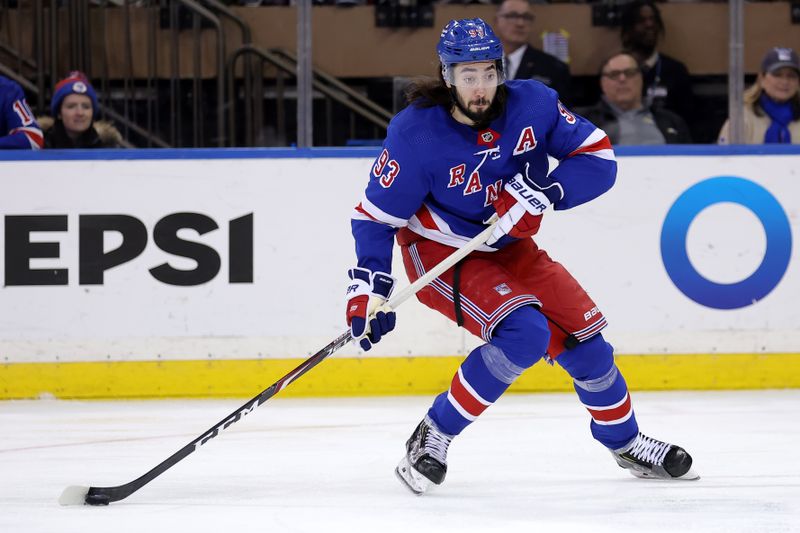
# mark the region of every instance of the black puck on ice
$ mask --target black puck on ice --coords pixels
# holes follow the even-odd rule
[[[84,502],[88,505],[98,506],[109,505],[110,501],[110,496],[103,494],[87,494]]]

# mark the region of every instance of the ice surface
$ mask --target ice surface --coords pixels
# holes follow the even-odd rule
[[[506,395],[454,441],[450,449],[448,476],[443,486],[417,498],[399,483],[392,471],[404,452],[404,443],[429,406],[431,397],[271,400],[126,500],[103,507],[59,507],[57,499],[67,485],[120,485],[140,476],[240,406],[245,400],[120,401],[108,402],[39,401],[0,402],[0,531],[5,533],[124,532],[149,533],[174,532],[459,532],[601,532],[654,531],[777,532],[800,531],[800,426],[797,421],[800,390],[776,391],[633,393],[634,407],[643,432],[682,445],[693,455],[700,482],[668,482],[636,479],[615,465],[611,455],[588,435],[588,415],[572,394]]]

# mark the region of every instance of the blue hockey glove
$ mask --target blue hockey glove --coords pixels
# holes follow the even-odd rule
[[[353,339],[357,341],[363,350],[367,351],[387,333],[394,329],[396,321],[396,314],[386,303],[394,287],[395,279],[390,275],[380,272],[372,272],[366,269],[356,267],[348,271],[350,282],[347,289],[347,306],[346,317]]]
[[[506,235],[519,239],[531,237],[538,231],[542,214],[549,206],[563,198],[563,188],[556,182],[551,182],[545,186],[538,184],[528,177],[529,164],[525,165],[525,175],[518,173],[506,183],[498,198],[493,204],[499,218],[498,222],[486,244],[490,246]]]

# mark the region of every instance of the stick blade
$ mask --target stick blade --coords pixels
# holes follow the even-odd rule
[[[59,504],[63,506],[76,505],[82,505],[86,503],[86,497],[89,491],[89,487],[85,486],[70,486],[65,488],[58,500]]]

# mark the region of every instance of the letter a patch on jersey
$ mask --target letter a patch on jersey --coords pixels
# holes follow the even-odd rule
[[[527,126],[521,132],[512,155],[519,155],[532,150],[536,147],[537,143],[532,126]]]

